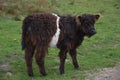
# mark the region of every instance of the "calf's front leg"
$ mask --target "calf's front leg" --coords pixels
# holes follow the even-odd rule
[[[75,69],[78,69],[79,67],[76,57],[77,55],[76,49],[72,49],[72,51],[71,49],[69,53],[72,58],[72,61]]]
[[[60,60],[60,64],[59,71],[60,69],[60,74],[64,74],[64,66],[66,57],[67,51],[68,50],[60,50],[59,54]]]

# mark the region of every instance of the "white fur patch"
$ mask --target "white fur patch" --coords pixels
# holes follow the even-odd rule
[[[56,22],[57,29],[56,32],[52,38],[51,42],[50,43],[50,47],[56,47],[56,45],[57,45],[60,33],[59,23],[60,17],[56,14],[53,13],[51,14],[57,17]]]

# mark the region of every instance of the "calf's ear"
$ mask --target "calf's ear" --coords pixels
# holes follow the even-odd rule
[[[100,18],[100,14],[95,14],[94,16],[96,21]]]
[[[81,24],[81,19],[80,21],[81,16],[79,15],[78,15],[75,17],[77,25],[80,26]]]

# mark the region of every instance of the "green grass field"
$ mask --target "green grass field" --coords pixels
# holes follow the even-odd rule
[[[34,59],[33,63],[34,73],[35,76],[32,78],[27,75],[25,62],[24,57],[24,53],[21,49],[21,29],[22,21],[15,21],[14,19],[10,19],[2,16],[0,18],[0,80],[85,80],[85,72],[88,71],[94,71],[100,68],[111,67],[115,66],[120,60],[120,5],[120,1],[118,0],[58,0],[48,0],[49,5],[52,5],[48,8],[49,6],[44,7],[43,11],[50,9],[51,7],[51,11],[54,12],[61,14],[69,14],[73,15],[77,14],[90,13],[94,14],[97,13],[101,13],[101,17],[99,21],[97,22],[95,26],[96,26],[97,34],[94,36],[90,38],[85,37],[85,39],[83,43],[78,49],[78,54],[77,58],[80,66],[80,70],[75,70],[73,67],[71,59],[69,55],[67,56],[67,60],[65,66],[65,74],[61,76],[59,73],[59,59],[58,54],[59,50],[57,49],[49,49],[49,53],[46,57],[45,66],[48,75],[45,77],[40,76],[37,64],[36,64]],[[8,16],[10,14],[6,14],[3,16],[7,15]],[[27,13],[22,16],[29,14]]]

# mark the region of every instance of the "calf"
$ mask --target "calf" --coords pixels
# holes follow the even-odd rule
[[[26,17],[23,22],[22,31],[22,47],[23,51],[25,48],[25,58],[27,67],[27,71],[29,76],[33,76],[32,63],[32,59],[33,55],[35,55],[36,63],[37,63],[39,67],[40,72],[44,77],[46,74],[44,64],[44,59],[48,49],[48,47],[56,47],[60,49],[59,55],[60,59],[60,64],[59,71],[60,69],[60,74],[63,74],[64,72],[64,65],[66,57],[66,53],[69,52],[70,56],[72,57],[72,61],[74,66],[74,68],[78,69],[79,67],[76,57],[76,48],[80,46],[85,36],[91,37],[92,36],[96,33],[94,26],[95,22],[99,19],[100,15],[86,14],[79,15],[73,16],[68,15],[66,16],[59,16],[53,13],[36,13],[38,14],[33,14]]]

